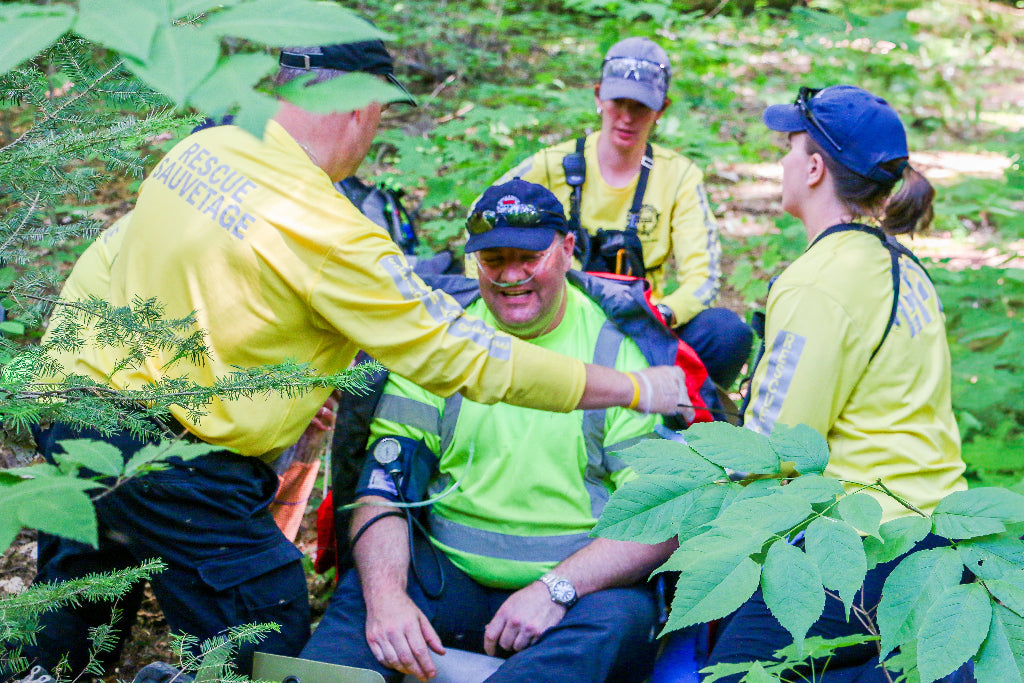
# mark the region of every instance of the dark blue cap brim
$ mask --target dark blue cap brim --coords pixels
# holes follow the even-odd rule
[[[809,124],[796,104],[778,104],[767,107],[764,111],[762,117],[764,123],[771,130],[788,133],[806,131]]]
[[[465,247],[465,253],[471,253],[485,249],[504,248],[513,248],[534,251],[542,251],[550,247],[559,231],[554,228],[538,227],[522,227],[500,226],[480,234],[470,234]]]

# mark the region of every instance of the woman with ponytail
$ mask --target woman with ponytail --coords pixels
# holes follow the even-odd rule
[[[832,456],[824,475],[850,482],[882,482],[902,499],[929,514],[946,494],[966,489],[959,437],[950,399],[950,362],[941,303],[922,265],[893,236],[924,230],[931,221],[934,189],[909,163],[905,130],[896,112],[882,99],[854,86],[840,85],[819,91],[803,88],[794,104],[768,106],[762,118],[769,128],[789,134],[789,150],[783,159],[783,209],[804,223],[811,246],[769,287],[764,341],[745,409],[745,426],[767,435],[776,424],[808,424],[827,438]],[[772,652],[793,642],[791,637],[770,614],[759,590],[724,626],[712,652],[710,664],[772,659]],[[827,662],[815,662],[816,681],[887,681],[878,664],[876,642],[841,649]],[[831,638],[867,631],[856,617],[847,615],[840,600],[829,594],[822,616],[807,635]],[[871,569],[854,604],[873,612],[885,580],[902,557]],[[915,513],[887,496],[868,490],[881,504],[884,522]],[[912,549],[941,546],[946,540],[929,534]],[[848,492],[862,487],[846,484]]]

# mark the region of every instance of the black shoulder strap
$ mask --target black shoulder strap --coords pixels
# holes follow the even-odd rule
[[[639,220],[650,172],[653,167],[653,149],[649,141],[646,146],[631,207],[627,220],[626,230],[636,232],[638,228]],[[579,234],[581,226],[581,194],[577,191],[571,196],[570,203],[569,229]],[[579,137],[576,141],[575,153],[583,159],[586,137]]]
[[[900,254],[906,256],[915,262],[930,279],[926,269],[919,259],[907,248],[890,235],[880,229],[860,224],[849,223],[832,226],[821,233],[813,242],[812,246],[828,235],[849,231],[858,231],[875,236],[889,252],[891,261],[891,273],[893,293],[893,298],[889,317],[883,335],[871,355],[869,362],[875,357],[888,335],[896,319],[898,309],[900,280],[899,261]]]
[[[573,192],[570,198],[570,212],[568,226],[571,231],[578,235],[581,228],[581,188],[577,185],[572,185]],[[575,154],[585,170],[585,159],[584,150],[586,137],[578,137],[576,143]],[[563,158],[563,168],[565,168],[566,163]]]
[[[636,232],[638,227],[642,206],[650,171],[653,167],[653,150],[649,141],[646,145],[644,156],[641,161],[641,167],[632,204],[627,221],[626,230]]]

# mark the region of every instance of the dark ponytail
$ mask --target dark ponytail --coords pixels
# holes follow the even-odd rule
[[[806,142],[808,153],[821,155],[832,177],[837,196],[855,216],[870,216],[876,218],[885,232],[892,235],[911,234],[925,230],[933,219],[933,202],[935,191],[927,179],[908,164],[906,159],[894,159],[879,166],[895,175],[900,174],[902,178],[882,182],[873,180],[860,175],[840,164],[829,155],[808,135]],[[895,195],[889,197],[899,179],[903,180],[903,185]]]
[[[928,180],[919,172],[906,163],[902,173],[902,188],[886,202],[881,226],[888,234],[897,235],[924,231],[931,223],[934,216],[933,204],[935,190]]]

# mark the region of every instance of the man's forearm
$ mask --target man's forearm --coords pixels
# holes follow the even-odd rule
[[[630,585],[647,578],[652,571],[665,561],[679,545],[675,539],[654,545],[599,538],[567,558],[554,569],[553,573],[566,578],[573,583],[578,596],[618,586]]]
[[[352,550],[354,563],[358,571],[368,608],[374,598],[396,591],[406,592],[407,576],[410,561],[406,522],[403,516],[387,516],[370,522],[381,513],[398,510],[387,505],[364,505],[357,508],[353,515],[350,538],[355,536],[366,524],[371,523],[360,536]],[[389,503],[385,498],[369,496],[360,498],[359,502]]]

